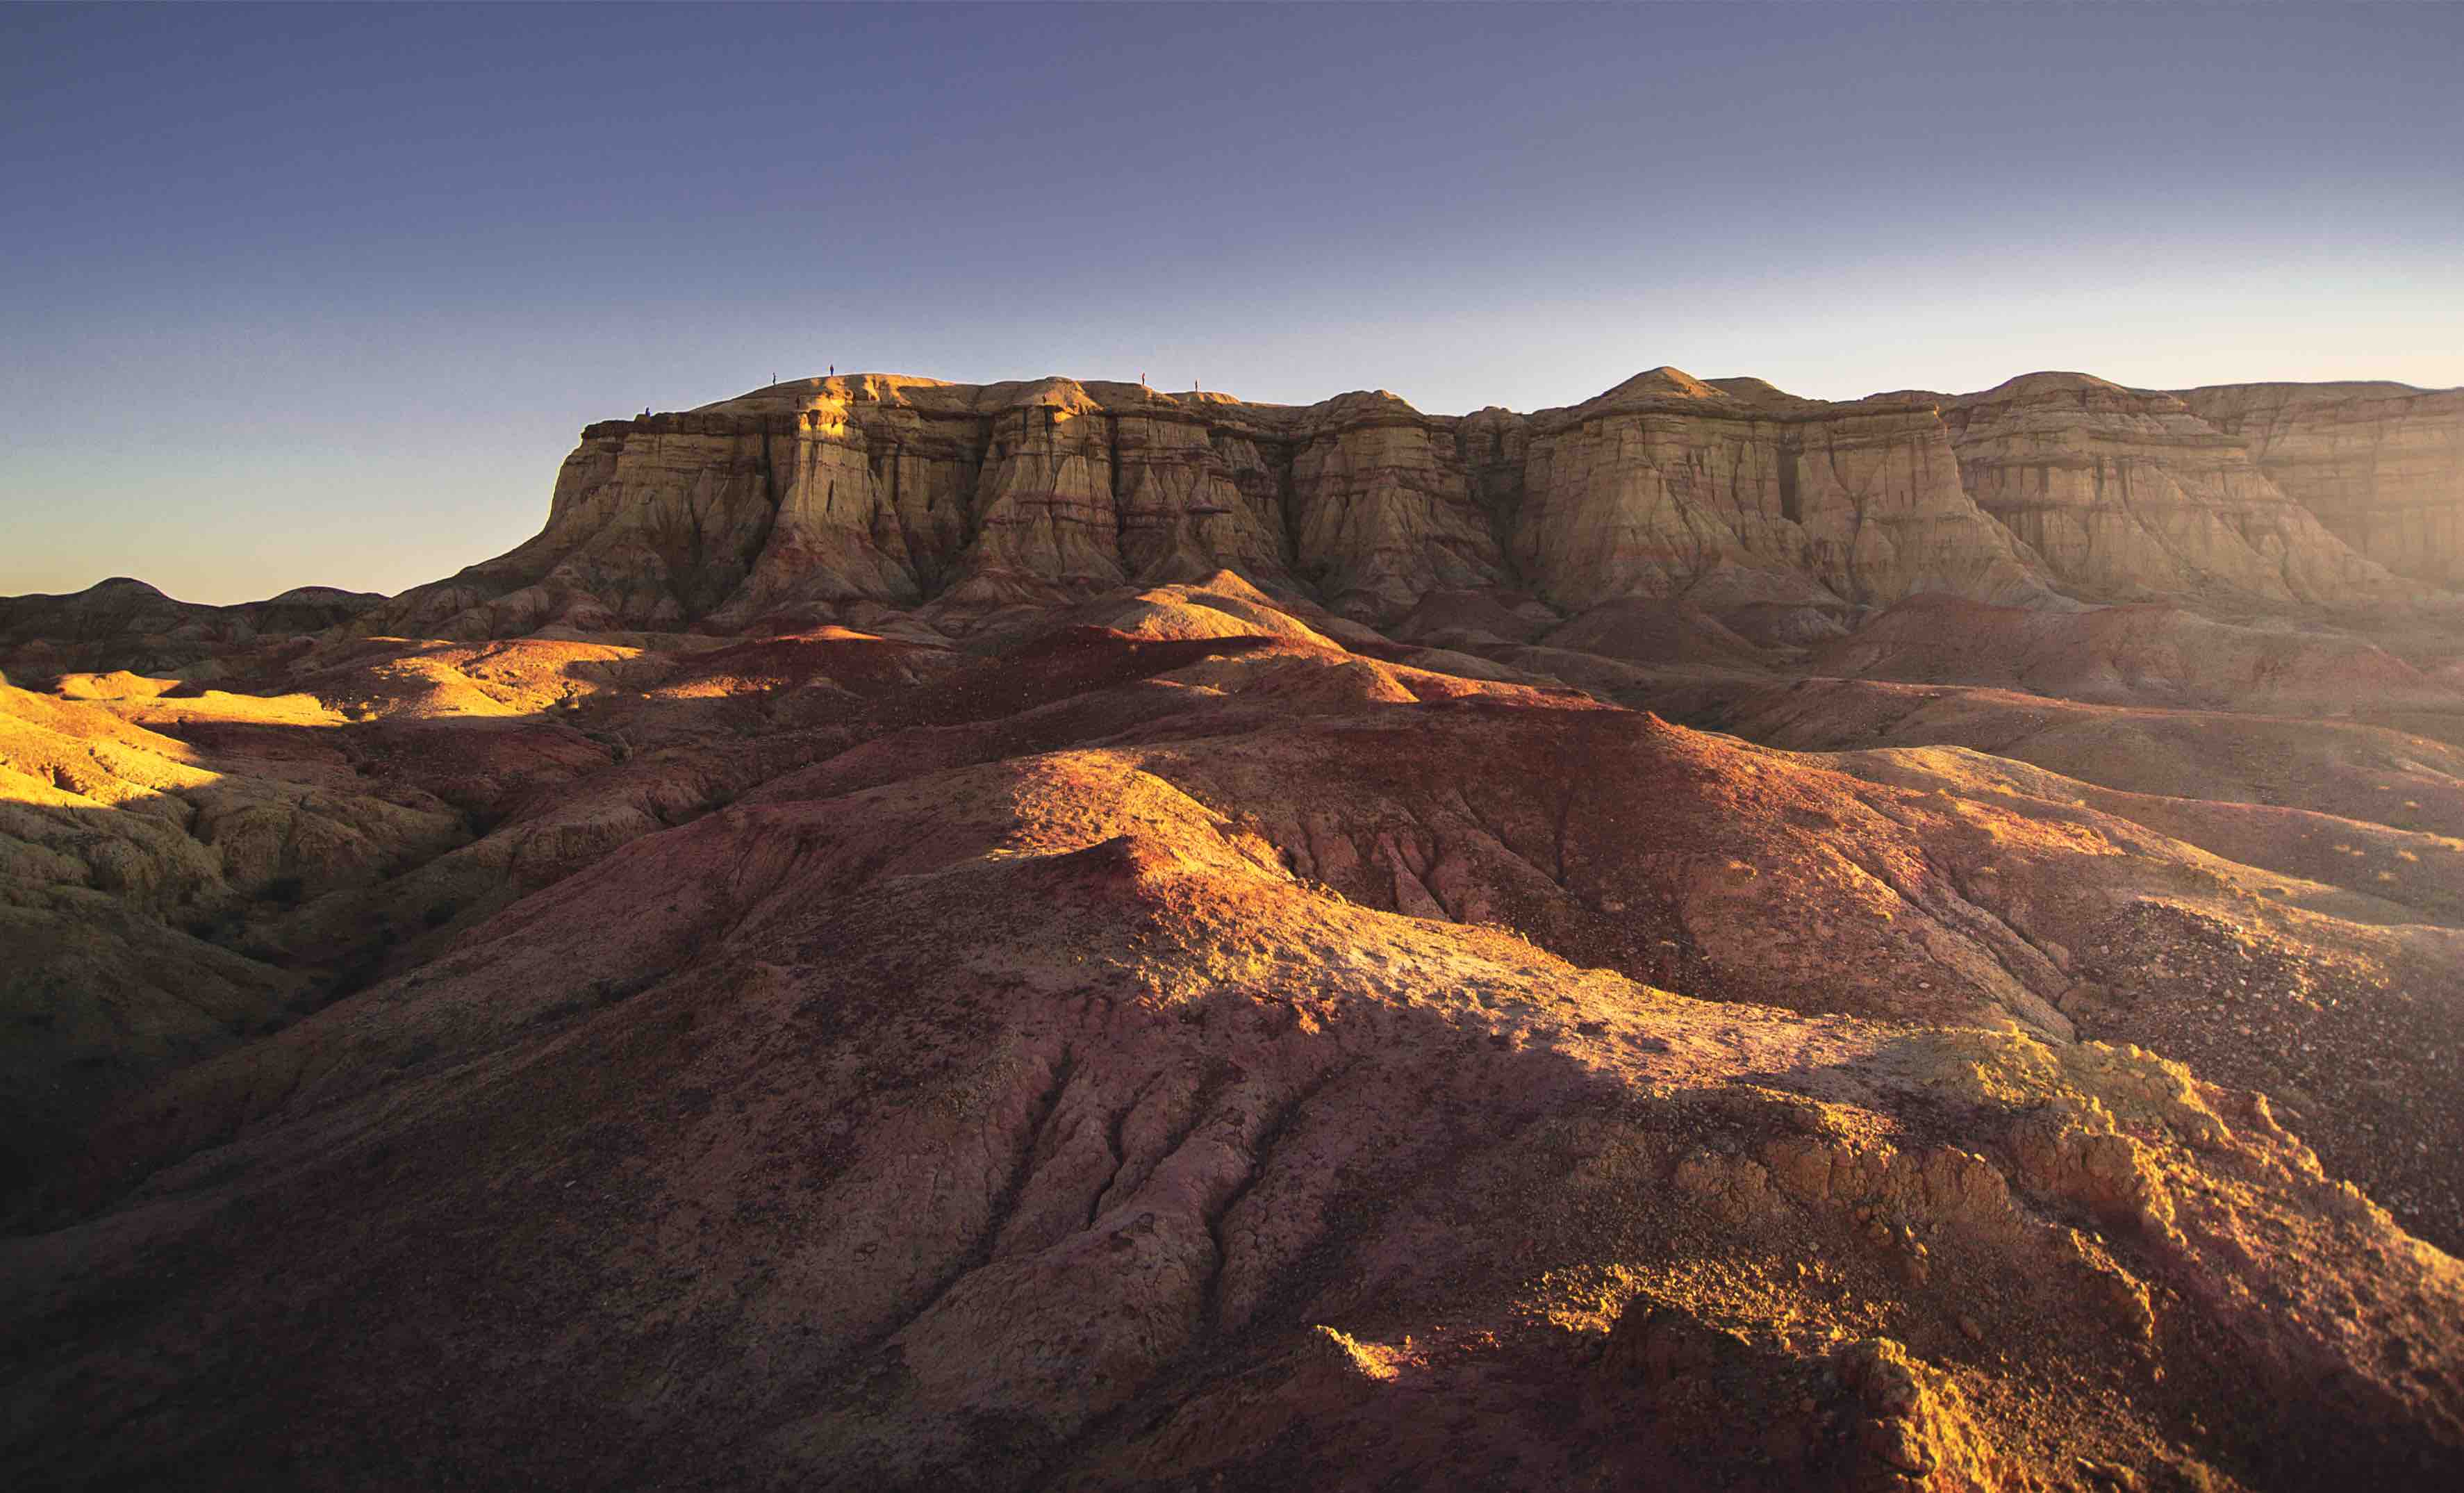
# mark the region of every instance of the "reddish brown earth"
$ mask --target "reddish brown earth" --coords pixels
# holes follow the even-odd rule
[[[401,639],[313,616],[160,652],[187,617],[121,604],[121,630],[15,604],[0,713],[0,1473],[23,1487],[2220,1489],[2449,1488],[2464,1459],[2464,707],[2440,610],[2016,606],[1920,595],[1884,611],[1629,596],[1572,616],[1508,585],[1437,587],[1379,626],[1221,572],[988,610],[793,607],[737,630]]]

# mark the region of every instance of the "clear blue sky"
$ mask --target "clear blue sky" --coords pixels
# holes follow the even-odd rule
[[[537,529],[557,465],[588,420],[701,404],[829,364],[976,381],[1067,372],[1301,403],[1370,385],[1437,412],[1572,403],[1661,362],[1837,398],[1895,387],[1977,388],[2034,368],[2080,368],[2133,384],[2369,377],[2464,384],[2464,5],[2343,7],[1727,5],[1585,8],[717,8],[0,7],[0,593],[68,589],[132,573],[193,601],[241,601],[307,582],[395,591],[509,547]]]

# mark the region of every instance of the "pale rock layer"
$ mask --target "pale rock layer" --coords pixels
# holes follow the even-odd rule
[[[2032,558],[1984,516],[1961,488],[1957,464],[1931,405],[1887,398],[1843,406],[1793,399],[1753,380],[1714,386],[1662,367],[1581,406],[1534,415],[1515,531],[1515,556],[1543,596],[1576,610],[1620,598],[1688,596],[1708,607],[1771,603],[1821,605],[1883,604],[1923,590],[1945,590],[1980,599],[2036,600],[2046,596]]]
[[[2355,552],[2271,481],[2237,441],[2218,430],[2173,395],[2129,389],[2079,373],[2039,373],[2017,378],[1989,391],[1947,400],[1941,406],[1966,487],[1977,504],[2038,554],[2062,586],[2097,597],[2226,595],[2273,602],[2323,602],[2405,592],[2383,566]]]
[[[2200,405],[2070,374],[2032,375],[1979,395],[1900,392],[1844,404],[1797,399],[1755,379],[1703,381],[1661,367],[1571,408],[1432,417],[1381,390],[1295,407],[1065,378],[975,385],[878,374],[793,381],[697,409],[592,425],[560,475],[546,529],[518,550],[403,596],[356,625],[363,632],[478,638],[541,629],[716,631],[911,611],[963,631],[996,616],[1234,571],[1271,595],[1375,624],[1397,623],[1431,595],[1499,590],[1574,615],[1612,602],[1677,601],[1788,637],[1825,635],[1856,612],[1927,593],[2031,606],[2165,594],[2274,604],[2374,600],[2417,592],[2333,531],[2363,532],[2374,550],[2422,549],[2406,573],[2432,580],[2453,571],[2459,461],[2444,396],[2355,395],[2340,403],[2250,389],[2193,391]],[[2270,478],[2277,465],[2339,518],[2325,526]]]
[[[2220,384],[2179,392],[2179,396],[2199,417],[2243,445],[2261,471],[2344,543],[2396,574],[2448,588],[2464,587],[2464,389],[2424,390],[2390,383]]]
[[[1432,591],[1509,583],[1511,576],[1492,523],[1475,497],[1457,436],[1459,420],[1425,417],[1391,393],[1352,393],[1311,407],[1304,419],[1293,461],[1288,510],[1300,570],[1336,609],[1354,616],[1391,618],[1403,614]]]

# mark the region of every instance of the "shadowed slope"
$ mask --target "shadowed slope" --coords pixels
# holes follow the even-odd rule
[[[2025,688],[2039,693],[2089,702],[2314,714],[2412,708],[2464,713],[2464,692],[2430,677],[2362,637],[2328,629],[2262,628],[2219,623],[2171,606],[2123,606],[2063,612],[1988,606],[1942,596],[1903,602],[1856,633],[1816,648],[1810,666],[1821,674]]]

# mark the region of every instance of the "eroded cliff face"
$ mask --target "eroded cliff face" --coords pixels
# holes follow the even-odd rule
[[[583,629],[657,628],[679,630],[720,605],[748,576],[774,525],[779,507],[762,430],[736,420],[699,413],[592,425],[560,470],[545,528],[516,550],[400,596],[365,620],[376,631],[461,638],[512,636],[556,623]]]
[[[1234,567],[1273,590],[1295,591],[1283,513],[1288,462],[1284,434],[1289,411],[1195,394],[1167,397],[1138,385],[1090,384],[1054,379],[993,415],[969,517],[975,535],[955,561],[955,583],[938,595],[945,608],[986,609],[1022,604],[1061,604],[1113,586],[1185,582]]]
[[[2351,600],[2404,591],[2385,568],[2345,544],[2259,470],[2240,442],[2219,430],[2173,395],[2126,388],[2079,373],[2040,373],[2017,378],[1990,391],[1946,400],[1941,408],[1968,492],[1981,507],[2036,553],[2062,585],[2098,598],[2216,594],[2280,603]]]
[[[547,528],[519,550],[399,598],[377,626],[470,637],[559,624],[604,628],[744,627],[771,614],[938,603],[959,611],[1067,602],[1124,583],[1189,580],[1234,566],[1268,587],[1294,587],[1285,513],[1295,411],[1199,395],[1165,396],[1139,386],[1060,380],[970,386],[881,375],[790,382],[693,411],[593,425],[561,475]]]
[[[1300,570],[1335,610],[1356,617],[1385,619],[1402,615],[1431,591],[1513,583],[1514,578],[1490,516],[1475,495],[1458,435],[1459,419],[1425,417],[1391,393],[1348,394],[1307,411],[1293,463],[1289,510]]]
[[[1356,392],[1304,407],[1066,379],[974,385],[882,375],[792,381],[695,410],[592,425],[561,473],[547,528],[518,550],[397,599],[361,625],[367,631],[491,638],[560,626],[587,630],[723,630],[917,608],[962,626],[1019,608],[1067,604],[1116,587],[1194,582],[1229,568],[1273,595],[1387,624],[1436,593],[1507,589],[1574,614],[1613,602],[1678,600],[1721,615],[1777,609],[1815,622],[1931,592],[2023,605],[2166,594],[2281,603],[2375,599],[2410,590],[2285,494],[2260,464],[2275,461],[2377,549],[2425,552],[2408,573],[2433,580],[2455,572],[2464,465],[2451,396],[2314,398],[2251,388],[2198,392],[2231,435],[2184,400],[2074,375],[2032,375],[1980,395],[1886,394],[1848,404],[1801,400],[1752,378],[1708,383],[1661,367],[1572,408],[1431,417],[1386,392]]]
[[[1961,488],[1955,458],[1931,403],[1889,396],[1844,406],[1796,399],[1751,379],[1713,385],[1662,367],[1583,405],[1533,416],[1513,545],[1523,571],[1548,600],[1577,610],[1624,597],[1686,597],[1712,607],[1771,603],[1837,606],[1887,604],[1918,591],[1944,590],[1981,599],[2043,600],[2035,560],[1979,511]]]
[[[2263,473],[2345,544],[2400,576],[2449,588],[2464,586],[2464,390],[2429,391],[2390,383],[2218,384],[2181,392],[2179,398],[2201,418],[2243,446]]]

